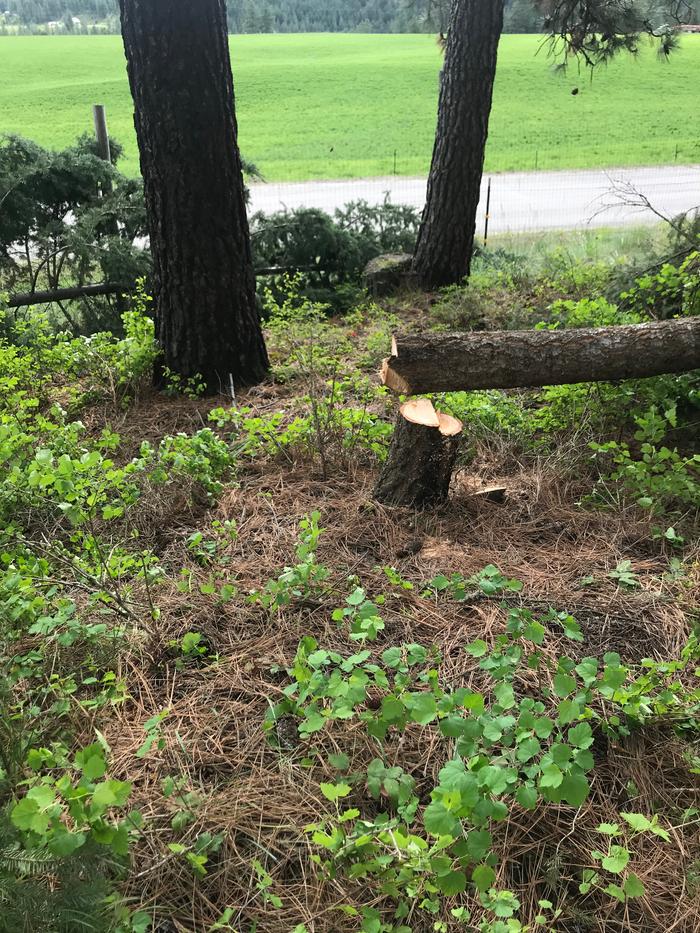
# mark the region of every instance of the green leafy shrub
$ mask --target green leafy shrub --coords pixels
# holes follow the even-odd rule
[[[639,428],[634,437],[640,442],[638,454],[633,453],[627,443],[611,441],[602,444],[591,443],[591,447],[603,462],[611,462],[615,469],[599,481],[596,494],[607,500],[614,491],[609,488],[609,480],[615,481],[624,495],[633,499],[641,506],[658,513],[681,508],[696,508],[700,502],[700,454],[684,456],[676,449],[664,445],[658,446],[669,428],[677,427],[676,410],[675,405],[663,412],[652,406],[646,413],[634,418]]]
[[[678,266],[670,262],[663,263],[657,272],[647,272],[639,277],[632,288],[622,293],[619,299],[622,307],[648,318],[665,319],[681,315],[700,315],[700,252],[692,251]]]
[[[349,309],[358,296],[356,288],[362,271],[369,260],[384,252],[412,251],[419,224],[419,212],[407,206],[391,204],[388,194],[381,205],[373,206],[364,201],[351,202],[331,215],[316,208],[298,208],[269,214],[257,213],[250,219],[254,259],[257,268],[278,268],[290,274],[298,270],[300,291],[313,300],[328,302],[336,310],[344,311]],[[280,289],[284,292],[283,275],[273,279],[267,289],[275,293]]]

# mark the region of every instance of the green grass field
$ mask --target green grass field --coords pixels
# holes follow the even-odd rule
[[[360,35],[242,35],[231,39],[242,152],[259,166],[269,181],[390,175],[394,170],[407,176],[427,172],[433,137],[440,56],[433,36]],[[571,70],[564,76],[554,73],[537,36],[506,36],[502,38],[487,160],[489,171],[700,162],[697,95],[700,84],[700,36],[685,37],[680,52],[664,64],[647,48],[638,60],[621,59],[593,77]],[[91,103],[106,104],[111,133],[126,145],[125,172],[136,174],[138,166],[122,47],[119,37],[0,37],[0,131],[22,134],[48,146],[60,147],[91,127]]]

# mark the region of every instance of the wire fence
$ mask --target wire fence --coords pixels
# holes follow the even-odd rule
[[[490,234],[566,229],[639,225],[659,222],[660,216],[671,217],[700,207],[700,165],[673,165],[618,169],[598,169],[543,171],[525,171],[484,174],[476,229],[483,233],[487,223],[486,204],[489,199],[488,229]],[[274,182],[251,185],[251,206],[253,211],[271,212],[302,207],[319,208],[330,213],[352,201],[364,200],[371,204],[381,203],[387,195],[393,203],[410,205],[420,211],[425,204],[426,178],[388,174],[382,177],[347,180],[323,180],[300,182]]]

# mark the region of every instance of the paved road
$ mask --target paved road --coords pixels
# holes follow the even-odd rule
[[[658,222],[658,217],[637,199],[637,205],[623,205],[614,191],[627,187],[626,196],[629,200],[629,185],[647,199],[655,209],[670,217],[700,206],[700,166],[674,166],[666,167],[496,174],[492,175],[489,231],[494,233],[632,225]],[[252,209],[268,212],[301,206],[318,207],[330,212],[350,201],[362,198],[372,203],[380,202],[388,190],[393,201],[423,209],[426,179],[391,176],[370,179],[251,185]],[[483,181],[476,229],[483,231],[488,175]]]

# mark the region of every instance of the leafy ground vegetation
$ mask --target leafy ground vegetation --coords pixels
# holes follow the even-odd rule
[[[661,253],[583,261],[568,250],[499,248],[479,255],[470,284],[429,297],[407,293],[380,305],[361,299],[341,318],[303,294],[301,280],[267,292],[264,313],[275,378],[229,404],[200,398],[196,381],[158,394],[150,387],[154,333],[143,289],[123,318],[123,336],[57,334],[41,316],[5,311],[0,349],[0,696],[0,930],[234,931],[238,933],[422,933],[448,931],[695,931],[700,923],[700,780],[698,605],[698,374],[625,383],[442,395],[435,404],[464,420],[466,439],[448,505],[426,513],[380,507],[371,498],[373,482],[390,440],[396,403],[378,384],[376,372],[395,328],[574,327],[699,313],[700,259],[683,228]],[[503,502],[479,494],[492,484],[506,488]]]
[[[434,36],[426,35],[249,35],[230,38],[241,148],[270,181],[427,174],[433,144],[440,58]],[[540,36],[502,36],[486,160],[487,172],[651,164],[698,163],[700,155],[695,127],[700,38],[685,35],[678,53],[667,62],[659,62],[651,48],[643,47],[638,59],[619,59],[593,78],[572,68],[565,76],[553,72]],[[0,37],[0,132],[21,133],[52,149],[67,146],[82,133],[92,130],[92,104],[106,104],[110,131],[125,144],[124,172],[135,177],[139,169],[122,43],[118,36]],[[659,95],[669,104],[658,108]]]

